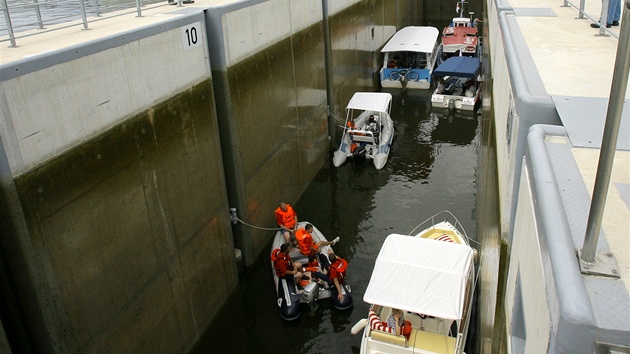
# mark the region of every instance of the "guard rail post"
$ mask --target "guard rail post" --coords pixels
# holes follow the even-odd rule
[[[88,26],[87,16],[85,6],[84,0],[79,0],[80,5],[81,13],[83,24],[84,30],[88,30],[89,29]]]
[[[583,247],[580,251],[580,263],[582,273],[596,274],[619,278],[617,267],[609,267],[611,262],[616,261],[611,253],[596,258],[596,250],[613,166],[621,119],[630,69],[630,17],[630,0],[625,0],[622,15],[624,20],[621,25],[609,99],[596,176]]]
[[[34,0],[35,11],[37,19],[38,24],[40,29],[43,29],[44,27],[43,20],[41,15],[40,4],[38,1],[39,0]]]
[[[6,0],[1,0],[2,2],[3,9],[6,25],[7,23],[7,30],[11,44],[10,47],[17,47],[13,30],[10,17],[8,5]]]

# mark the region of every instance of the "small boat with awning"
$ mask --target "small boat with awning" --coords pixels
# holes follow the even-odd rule
[[[379,73],[381,86],[387,88],[429,89],[431,85],[432,72],[436,65],[439,31],[437,28],[428,26],[409,26],[403,28],[394,34],[381,51],[384,55],[384,63]]]
[[[482,84],[480,75],[481,67],[479,58],[461,56],[463,57],[452,57],[448,59],[437,68],[434,72],[434,76],[436,83],[436,87],[432,94],[431,100],[433,108],[441,108],[454,109],[468,111],[474,111],[478,102],[479,103],[482,90]]]
[[[379,353],[425,353],[458,354],[463,353],[468,331],[477,276],[475,264],[476,251],[468,245],[468,239],[459,222],[450,212],[444,211],[422,223],[418,228],[425,227],[421,232],[415,235],[390,234],[385,240],[376,260],[373,271],[363,298],[366,303],[371,304],[367,318],[359,321],[350,331],[354,334],[362,333],[360,353],[364,354]],[[403,314],[403,329],[396,331],[391,326],[390,316],[400,310]]]

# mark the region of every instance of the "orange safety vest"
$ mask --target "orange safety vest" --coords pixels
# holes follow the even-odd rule
[[[311,251],[310,248],[313,244],[313,240],[311,235],[303,228],[299,229],[295,232],[296,239],[301,253],[305,255],[309,255]]]
[[[274,211],[276,218],[278,226],[283,225],[290,229],[294,228],[295,224],[295,218],[296,214],[292,207],[288,204],[286,204],[286,212],[279,207]]]
[[[279,248],[275,248],[272,252],[270,257],[274,264],[274,268],[277,276],[281,277],[285,275],[287,270],[293,270],[293,266],[289,255],[284,255]]]
[[[340,257],[337,256],[337,257],[336,261],[332,264],[331,265],[329,271],[329,275],[332,282],[333,278],[337,278],[341,284],[345,283],[346,274],[348,265],[348,262]]]

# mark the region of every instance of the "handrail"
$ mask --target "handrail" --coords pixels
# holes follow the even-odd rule
[[[607,22],[608,8],[608,4],[609,0],[602,0],[602,9],[598,20],[588,14],[584,11],[585,7],[585,0],[580,0],[580,4],[581,5],[577,6],[568,0],[563,0],[563,7],[567,7],[571,6],[578,10],[579,15],[577,19],[582,19],[587,18],[595,23],[600,23],[599,34],[597,35],[604,36],[606,32],[610,35],[614,37],[619,41],[619,36],[613,31],[608,29],[605,25]]]
[[[11,1],[10,7],[7,0],[0,0],[1,9],[5,23],[0,23],[0,43],[10,41],[10,47],[18,47],[16,39],[23,38],[66,28],[82,25],[84,31],[89,29],[88,24],[103,20],[100,15],[117,12],[107,18],[115,17],[137,12],[137,17],[142,17],[142,8],[149,9],[170,5],[182,6],[188,1],[178,0],[111,0],[108,5],[104,5],[102,0],[48,0],[44,3],[37,0],[19,0]],[[46,25],[61,25],[51,29],[46,29]],[[83,20],[79,23],[69,23],[79,19]],[[39,28],[40,31],[24,32]],[[149,8],[145,5],[154,5]],[[20,20],[14,22],[16,18]]]

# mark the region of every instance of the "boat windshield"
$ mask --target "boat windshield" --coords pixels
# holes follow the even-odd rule
[[[388,67],[406,68],[417,69],[422,69],[426,67],[427,63],[427,53],[421,52],[412,52],[402,51],[400,52],[392,52],[388,53]]]

